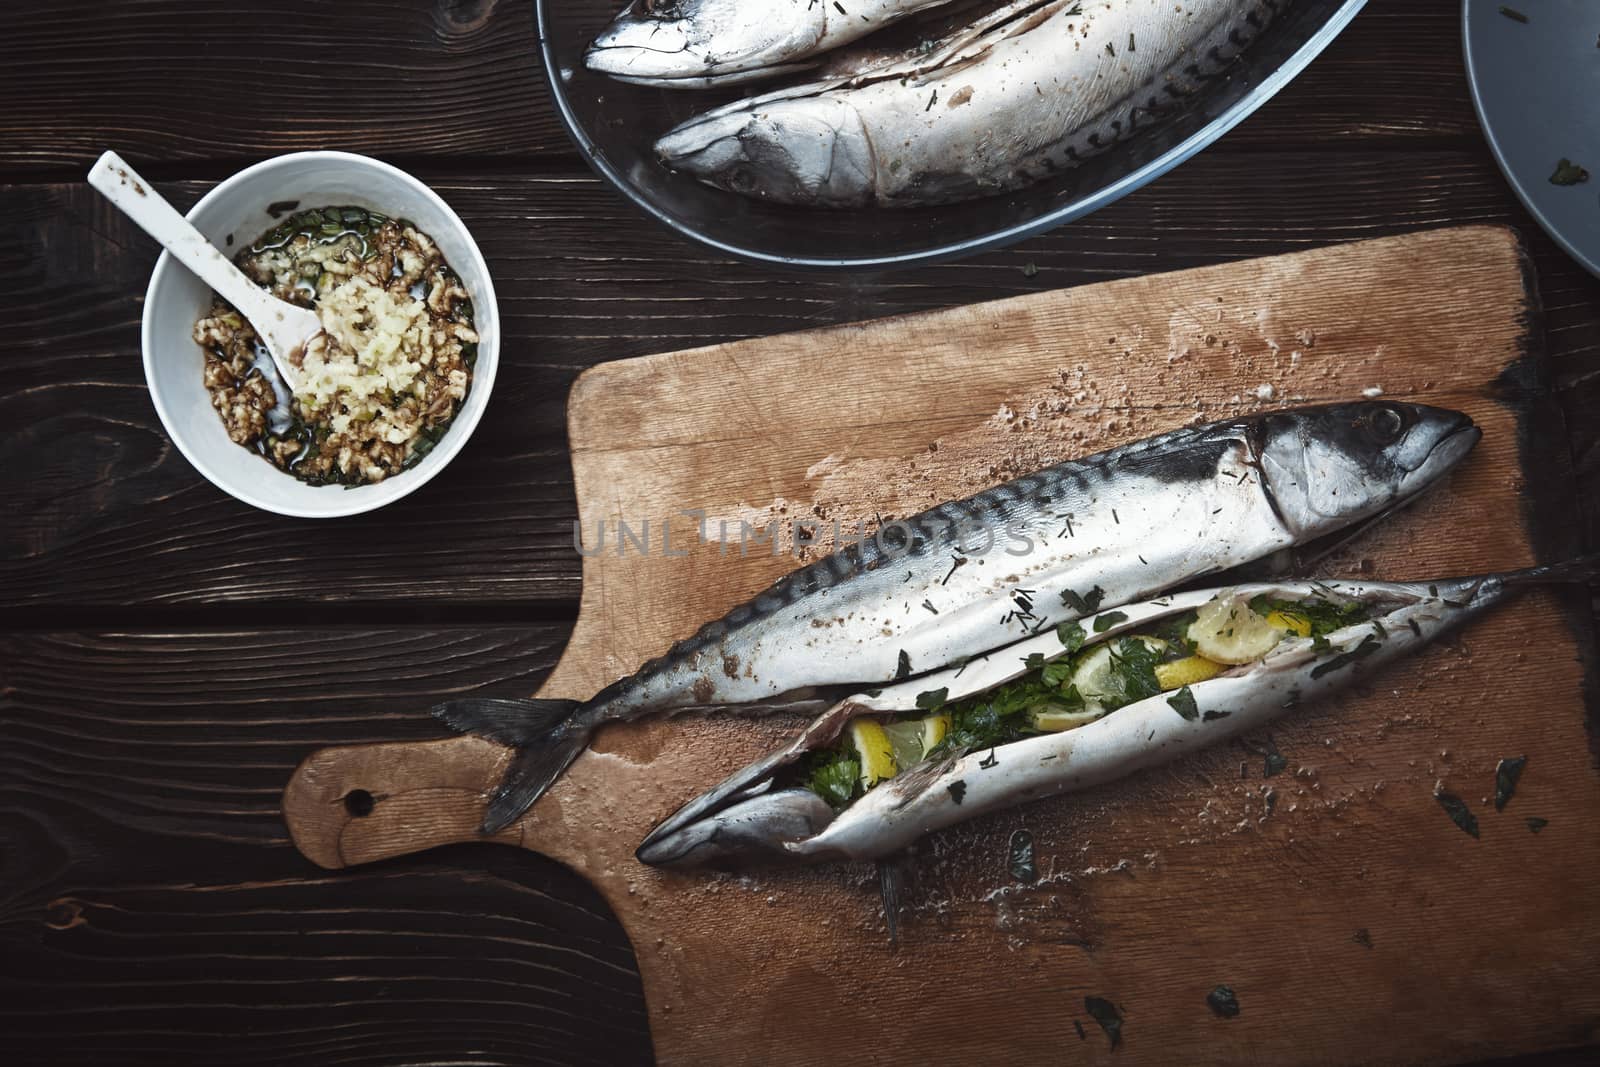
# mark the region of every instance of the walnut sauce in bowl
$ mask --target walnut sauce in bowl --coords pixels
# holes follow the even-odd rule
[[[280,296],[292,290],[321,316],[328,334],[307,348],[295,400],[275,390],[269,361],[254,355],[252,330],[198,280],[163,254],[153,273],[144,308],[143,343],[146,375],[159,416],[181,453],[214,484],[246,503],[285,515],[329,518],[372,510],[414,491],[436,475],[465,444],[488,401],[498,363],[498,315],[492,283],[475,242],[456,214],[427,186],[381,161],[340,152],[306,152],[277,157],[242,171],[215,187],[187,216],[220,250],[242,261],[254,279]]]

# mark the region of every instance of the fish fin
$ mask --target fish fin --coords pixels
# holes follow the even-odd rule
[[[563,723],[541,738],[519,746],[491,797],[480,830],[487,835],[497,833],[520,818],[588,745],[590,731]]]
[[[572,715],[582,702],[574,700],[552,699],[463,698],[438,704],[431,709],[431,714],[459,732],[473,734],[504,745],[518,746],[535,743]]]
[[[1531,584],[1588,584],[1600,579],[1600,553],[1576,557],[1551,564],[1537,566],[1508,573],[1502,579],[1507,586]]]

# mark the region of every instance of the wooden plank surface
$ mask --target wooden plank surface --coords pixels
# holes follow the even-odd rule
[[[1297,153],[1204,154],[1160,182],[1088,219],[1012,250],[935,268],[863,278],[788,274],[704,257],[675,239],[636,227],[628,210],[591,179],[503,178],[491,184],[441,180],[439,190],[466,214],[494,271],[507,339],[502,356],[507,368],[477,434],[450,475],[381,513],[332,524],[287,520],[242,506],[204,481],[168,443],[146,394],[138,353],[138,315],[154,246],[84,186],[13,187],[6,198],[20,209],[9,223],[19,255],[0,263],[0,293],[13,332],[14,372],[0,381],[0,416],[23,430],[0,439],[0,490],[23,505],[20,518],[0,530],[0,603],[44,613],[43,625],[71,626],[125,606],[210,608],[240,602],[314,601],[320,604],[492,605],[494,611],[571,610],[579,593],[562,410],[568,388],[583,368],[616,358],[1280,252],[1449,223],[1512,220],[1499,177],[1484,153]],[[1542,235],[1536,243],[1557,373],[1580,378],[1600,355],[1600,294]],[[441,535],[414,581],[392,577],[415,549],[417,531]],[[162,190],[188,204],[208,186],[184,182]],[[454,547],[462,539],[497,559],[492,570]],[[1586,378],[1573,403],[1600,397],[1600,378]],[[269,553],[291,567],[240,565]],[[137,565],[154,551],[161,566]]]
[[[533,811],[496,840],[559,858],[594,882],[637,945],[656,1051],[662,1063],[826,1062],[841,1045],[867,1061],[1034,1063],[1054,1053],[1089,995],[1116,1001],[1128,1022],[1119,1057],[1130,1062],[1438,1062],[1542,1048],[1551,1029],[1573,1021],[1588,1039],[1600,1032],[1600,923],[1577,890],[1600,865],[1600,840],[1586,831],[1600,807],[1588,744],[1582,653],[1593,637],[1543,594],[1504,609],[1455,640],[1274,728],[1290,772],[1269,781],[1258,768],[1265,733],[1096,792],[989,816],[918,843],[899,943],[889,944],[870,866],[724,876],[651,870],[631,857],[644,833],[679,804],[777,743],[794,723],[656,721],[605,731]],[[1481,227],[1429,233],[605,365],[583,376],[572,393],[570,427],[583,528],[659,521],[688,508],[758,526],[797,515],[850,523],[902,516],[1064,458],[1195,421],[1263,407],[1258,385],[1299,402],[1358,396],[1364,389],[1467,410],[1485,439],[1447,484],[1327,564],[1323,572],[1422,578],[1522,566],[1577,532],[1554,498],[1531,511],[1529,424],[1552,417],[1529,330],[1537,315],[1513,233]],[[335,869],[476,837],[476,824],[507,750],[469,739],[328,749],[307,758],[283,802],[297,846]],[[578,628],[544,694],[584,697],[793,568],[793,559],[694,542],[692,518],[673,522],[686,555],[619,550],[588,555]],[[1498,758],[1530,759],[1516,812],[1483,810]],[[1031,886],[1007,874],[1006,840],[1018,828],[1032,832],[1043,877]],[[1432,796],[1438,787],[1465,793],[1485,826],[1481,842],[1452,827]],[[1204,994],[1226,982],[1256,1007],[1225,1026],[1209,1016]],[[870,1011],[840,1016],[839,1003],[894,1005],[896,1048],[882,1049],[883,1019]],[[1400,990],[1328,1007],[1316,994],[1327,987]],[[1485,893],[1500,904],[1469,924],[1440,922]],[[1035,996],[995,999],[1019,974]],[[1100,1063],[1112,1050],[1096,1038],[1079,1054]],[[792,370],[828,366],[828,387]],[[961,975],[929,995],[930,975]],[[1550,820],[1536,837],[1520,816]]]
[[[534,686],[556,659],[566,627],[404,629],[393,627],[0,635],[0,960],[0,1024],[17,1063],[387,1064],[459,1059],[575,1064],[639,1063],[649,1057],[641,991],[630,948],[588,883],[556,863],[468,847],[333,878],[312,868],[291,848],[278,810],[282,785],[304,752],[332,737],[418,739],[440,732],[417,706],[469,692],[512,694]],[[340,669],[306,670],[307,648],[321,664],[336,658]]]
[[[332,146],[405,159],[440,157],[502,167],[507,161],[572,155],[548,96],[538,58],[532,3],[501,0],[449,0],[397,5],[367,0],[331,5],[313,0],[286,0],[268,7],[246,0],[190,5],[181,12],[146,0],[109,5],[69,0],[14,11],[7,22],[13,60],[0,69],[0,98],[18,102],[0,117],[0,158],[13,168],[83,170],[111,143],[135,166],[243,160],[271,153]],[[1296,105],[1268,104],[1267,120],[1247,124],[1229,139],[1268,147],[1338,138],[1401,143],[1469,133],[1476,127],[1469,103],[1453,84],[1461,74],[1459,50],[1418,47],[1418,42],[1456,33],[1457,5],[1450,0],[1378,4],[1301,79],[1306,90]],[[406,78],[371,77],[361,55],[383,53],[385,69],[406,70]],[[238,53],[242,40],[273,61],[253,62]],[[1404,113],[1391,106],[1401,96],[1413,103]],[[339,107],[323,106],[336,93]]]
[[[720,261],[646,224],[596,183],[563,140],[546,109],[527,0],[423,0],[408,4],[66,2],[9,10],[0,91],[0,383],[0,493],[0,727],[9,741],[48,705],[71,717],[71,730],[50,741],[49,779],[13,771],[4,781],[6,839],[0,859],[9,1037],[23,1062],[493,1062],[632,1061],[649,1055],[642,1009],[617,993],[609,1014],[536,990],[487,914],[538,924],[551,967],[567,967],[576,948],[628,965],[632,951],[616,922],[571,923],[567,908],[604,906],[536,857],[472,845],[331,878],[312,872],[271,832],[204,853],[186,831],[217,771],[183,789],[185,767],[147,767],[148,737],[207,749],[211,765],[255,768],[266,740],[282,746],[207,826],[264,819],[267,782],[296,755],[330,744],[435,736],[417,709],[441,691],[525,692],[544,674],[537,653],[489,644],[440,689],[419,681],[414,705],[371,699],[364,652],[290,676],[335,702],[338,712],[255,724],[256,698],[221,686],[218,665],[200,646],[222,632],[288,648],[308,620],[358,631],[406,624],[439,636],[509,627],[562,640],[575,617],[581,582],[568,526],[576,514],[561,403],[578,373],[604,360],[1198,265],[1455,222],[1510,222],[1533,250],[1545,312],[1541,330],[1567,423],[1586,547],[1600,545],[1600,285],[1565,258],[1514,201],[1481,143],[1463,76],[1456,0],[1373,0],[1336,44],[1277,99],[1196,160],[1109,210],[1015,249],[929,270],[855,279],[788,275]],[[255,514],[207,486],[160,434],[138,370],[138,312],[155,249],[104,210],[79,181],[95,153],[117,146],[183,203],[242,165],[279,150],[329,147],[381,153],[443,188],[482,240],[501,294],[508,367],[477,439],[449,477],[375,519],[318,527]],[[172,978],[169,959],[194,953],[186,932],[225,891],[254,894],[232,913],[269,941],[211,954],[204,984]],[[89,886],[116,903],[93,916],[138,920],[83,949],[58,939],[45,904]],[[457,929],[493,996],[423,953],[423,913]],[[328,961],[370,958],[376,972],[425,982],[424,998],[326,976]],[[357,898],[388,886],[402,906],[361,911],[349,923],[321,905],[350,887]],[[376,41],[407,77],[344,77],[339,68]],[[340,1006],[301,1028],[300,979]],[[158,706],[160,686],[179,686],[208,710],[192,716]],[[263,678],[291,718],[313,690]],[[395,529],[418,528],[451,542],[415,567],[416,540]],[[110,799],[67,801],[80,778]],[[569,1030],[559,1045],[520,1019]],[[188,810],[149,802],[180,790]],[[106,824],[119,803],[143,814]],[[142,711],[125,705],[146,678]],[[1550,1046],[1586,1040],[1562,1028]],[[513,989],[513,1006],[481,1009]],[[309,937],[306,915],[329,922]]]

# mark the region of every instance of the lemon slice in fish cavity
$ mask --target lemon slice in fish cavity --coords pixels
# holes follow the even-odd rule
[[[849,744],[856,754],[860,768],[860,779],[863,787],[870,789],[880,781],[895,776],[898,768],[891,739],[884,726],[874,719],[858,718],[850,723],[847,731]]]
[[[882,729],[888,740],[897,770],[902,770],[921,762],[931,750],[941,742],[949,731],[949,715],[940,713],[910,720],[882,725]]]
[[[1082,658],[1071,679],[1071,683],[1085,703],[1084,711],[1097,717],[1105,712],[1105,704],[1125,701],[1124,688],[1118,675],[1111,641],[1097,646]],[[1157,638],[1140,635],[1125,639],[1140,641],[1157,654],[1165,652],[1168,647],[1167,643]]]
[[[1156,665],[1154,671],[1156,681],[1164,692],[1199,683],[1215,677],[1226,669],[1224,665],[1200,655],[1194,655]]]
[[[1231,597],[1220,597],[1209,602],[1198,610],[1196,621],[1189,628],[1188,637],[1195,645],[1198,655],[1216,663],[1231,665],[1241,665],[1255,662],[1272,650],[1283,638],[1288,627],[1281,629],[1265,617],[1252,610],[1247,602]]]

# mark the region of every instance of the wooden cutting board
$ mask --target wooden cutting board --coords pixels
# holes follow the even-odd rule
[[[945,1062],[1293,1063],[1442,1062],[1600,1040],[1600,776],[1580,654],[1595,644],[1570,596],[1529,595],[1338,700],[1295,712],[1272,730],[1094,792],[1032,804],[937,835],[914,850],[898,945],[888,942],[874,870],[866,864],[744,876],[663,873],[636,863],[632,849],[658,819],[795,730],[796,720],[664,721],[609,728],[521,823],[494,840],[555,856],[592,880],[628,930],[639,958],[658,1058],[667,1064]],[[1564,436],[1535,352],[1538,311],[1526,259],[1511,230],[1474,226],[601,365],[579,378],[568,408],[584,543],[605,549],[585,559],[581,618],[544,694],[583,698],[797,565],[792,557],[696,540],[692,508],[729,523],[898,517],[1052,462],[1188,423],[1284,404],[1355,398],[1367,391],[1465,409],[1484,429],[1482,445],[1446,485],[1325,565],[1324,572],[1409,579],[1520,566],[1575,550]],[[481,740],[323,749],[300,766],[283,800],[295,843],[314,862],[334,869],[475,838],[484,798],[508,752]],[[1008,871],[1008,837],[1021,827],[1034,835],[1039,880],[1024,884]],[[1514,800],[1500,813],[1490,803],[1498,760],[1528,757]],[[1436,785],[1462,796],[1479,820],[1477,839],[1457,828],[1435,799]],[[1119,1046],[1086,1010],[1086,996],[1111,1001],[1123,1019]],[[617,553],[616,520],[649,527],[649,552]],[[1222,1019],[1206,1003],[1219,983],[1233,988],[1242,1012]],[[1265,777],[1269,740],[1288,766]]]

